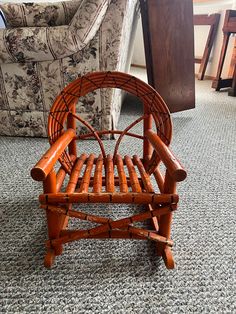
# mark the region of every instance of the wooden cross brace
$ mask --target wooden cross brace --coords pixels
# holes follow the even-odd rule
[[[177,204],[169,204],[162,207],[158,207],[150,211],[146,211],[143,213],[120,219],[115,221],[108,218],[103,217],[94,215],[87,214],[83,212],[75,211],[65,207],[49,205],[41,205],[41,208],[55,213],[62,214],[67,216],[89,221],[101,224],[101,225],[90,229],[70,231],[65,235],[63,235],[56,239],[48,240],[45,245],[50,248],[77,240],[87,238],[91,238],[96,237],[100,234],[103,234],[107,232],[114,231],[114,229],[122,229],[127,228],[128,232],[135,235],[151,240],[162,243],[168,246],[173,246],[173,241],[154,232],[141,228],[137,228],[132,225],[135,222],[141,222],[145,220],[153,218],[158,216],[167,214],[177,209]]]

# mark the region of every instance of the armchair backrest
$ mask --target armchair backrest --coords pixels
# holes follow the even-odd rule
[[[75,36],[76,40],[82,43],[86,42],[87,43],[94,37],[102,22],[107,10],[110,0],[79,0],[80,3],[78,7],[77,11],[73,17],[69,25],[70,30]]]

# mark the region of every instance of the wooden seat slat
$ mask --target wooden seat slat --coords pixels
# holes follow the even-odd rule
[[[86,164],[86,168],[84,172],[84,176],[83,176],[81,184],[79,190],[80,193],[84,193],[88,192],[88,188],[89,188],[91,174],[94,162],[95,155],[91,153],[88,159]]]
[[[77,184],[78,178],[81,172],[83,166],[86,160],[87,156],[86,154],[82,154],[77,160],[72,170],[69,182],[67,187],[66,190],[67,193],[73,193],[75,191]]]
[[[119,180],[120,192],[128,193],[128,185],[126,175],[124,169],[124,164],[122,158],[118,153],[116,156],[117,171],[118,169]]]
[[[141,193],[142,191],[142,189],[140,185],[136,171],[131,158],[130,156],[126,155],[124,159],[129,173],[129,177],[131,181],[131,187],[133,192],[136,192]]]
[[[112,194],[115,190],[114,177],[114,169],[113,158],[111,154],[109,154],[106,159],[105,171],[106,179],[106,192],[111,192]]]
[[[101,154],[100,154],[96,162],[96,166],[93,180],[92,185],[93,183],[93,192],[96,193],[100,193],[102,189],[102,174],[103,162],[103,158]]]

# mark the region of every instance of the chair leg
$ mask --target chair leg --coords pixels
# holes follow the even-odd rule
[[[223,43],[222,46],[220,58],[218,68],[216,77],[213,81],[212,86],[213,89],[214,87],[216,91],[218,91],[222,88],[221,83],[221,75],[225,58],[227,50],[230,34],[231,33],[224,33]]]
[[[47,217],[48,235],[50,240],[58,238],[65,222],[66,216],[62,214],[54,213],[47,211],[46,215]],[[45,258],[44,263],[45,267],[50,268],[53,264],[56,255],[61,255],[63,250],[63,245],[59,245],[52,248],[48,249]],[[51,171],[44,182],[43,181],[44,193],[56,193],[56,175],[54,171]]]
[[[54,249],[48,249],[46,254],[44,258],[44,266],[47,268],[51,268],[54,263],[55,258],[55,254]]]
[[[213,24],[215,25],[212,25],[209,33],[204,51],[204,53],[201,62],[198,75],[198,80],[203,80],[205,75],[205,74],[209,59],[212,48],[215,38],[217,29],[217,25]]]
[[[229,97],[230,96],[236,97],[236,65],[235,63],[233,77],[232,86],[228,93]]]
[[[157,255],[162,257],[167,268],[167,269],[171,269],[175,268],[175,264],[173,254],[171,248],[167,246],[162,244],[163,243],[158,243],[157,246]],[[161,216],[160,221],[160,225],[159,223],[160,228],[158,234],[159,234],[166,237],[166,238],[170,238],[170,229],[172,221],[172,214],[173,213]]]
[[[166,247],[163,252],[162,256],[166,267],[168,269],[173,269],[175,268],[175,264],[173,255],[172,251],[170,247]]]
[[[159,243],[157,247],[157,254],[158,256],[162,256],[164,261],[167,268],[168,269],[173,269],[175,266],[175,264],[172,252],[170,247],[166,246],[165,244]],[[160,217],[159,224],[159,230],[158,234],[159,234],[169,239],[171,234],[172,214],[173,213],[168,213],[170,214],[163,215]],[[176,182],[172,179],[167,171],[166,172],[164,187],[164,193],[176,193]]]
[[[236,61],[236,39],[235,37],[233,51],[231,59],[230,66],[229,70],[228,75],[229,78],[234,76],[234,72]]]
[[[158,218],[156,217],[152,217],[151,224],[150,228],[151,227],[154,228],[154,229],[157,233],[159,230],[159,225]],[[146,206],[146,210],[151,211],[153,211],[155,209],[152,204],[147,204]]]

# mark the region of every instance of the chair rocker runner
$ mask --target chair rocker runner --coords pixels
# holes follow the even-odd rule
[[[162,98],[151,86],[132,76],[121,72],[95,72],[83,76],[69,84],[56,99],[51,109],[48,121],[48,134],[51,147],[43,156],[31,171],[31,175],[34,180],[43,181],[44,193],[39,196],[41,207],[46,210],[49,239],[46,243],[47,251],[44,261],[45,267],[51,267],[56,256],[62,254],[63,244],[82,239],[112,238],[150,240],[157,244],[157,255],[163,257],[166,267],[170,269],[174,267],[174,261],[171,249],[173,242],[171,238],[171,225],[173,211],[177,209],[178,199],[176,192],[176,183],[186,178],[186,172],[168,147],[171,141],[172,127],[169,111]],[[119,88],[137,96],[143,102],[144,114],[124,130],[95,130],[91,125],[76,114],[76,106],[78,99],[88,93],[100,88]],[[144,204],[144,211],[139,214],[115,220],[75,210],[72,206],[80,203],[113,203]],[[136,138],[143,142],[143,156],[123,156],[119,155],[119,145],[125,135]],[[76,143],[89,138],[95,138],[99,145],[101,152],[98,156],[94,154],[78,153]],[[92,228],[77,230],[67,230],[69,217],[87,221],[97,224]],[[113,154],[106,154],[101,136],[106,134],[117,134],[118,137]],[[138,222],[142,222],[149,219],[152,223],[151,230],[134,226]],[[89,131],[85,134],[76,135],[76,126],[78,122],[84,125]],[[143,135],[132,133],[131,128],[143,121]],[[58,160],[62,166],[55,174],[54,166]],[[162,174],[159,166],[162,161],[166,169],[165,175]],[[159,191],[155,191],[153,182],[157,183]],[[156,129],[152,131],[153,119]],[[67,185],[64,189],[66,176],[68,179]]]

